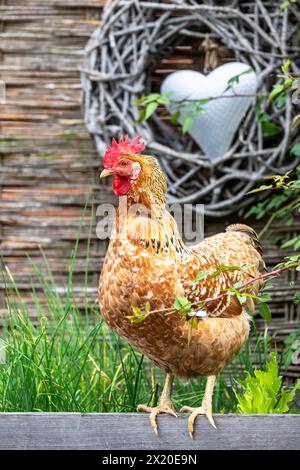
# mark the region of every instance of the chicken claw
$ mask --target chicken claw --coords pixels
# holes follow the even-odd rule
[[[174,408],[171,402],[165,402],[167,403],[162,403],[155,407],[151,407],[146,405],[138,405],[137,410],[138,411],[143,411],[147,413],[150,413],[150,423],[156,435],[157,434],[158,435],[157,417],[158,415],[163,413],[172,415],[176,417],[177,417],[177,415],[174,410]]]
[[[205,415],[210,423],[216,430],[217,428],[215,424],[211,411],[204,406],[199,407],[195,408],[187,406],[185,406],[180,409],[180,412],[191,412],[191,414],[188,419],[188,430],[191,438],[193,439],[194,427],[194,423],[198,415]]]

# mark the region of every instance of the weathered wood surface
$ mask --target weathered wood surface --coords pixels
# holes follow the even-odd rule
[[[104,0],[21,0],[0,0],[0,79],[5,81],[7,105],[0,105],[0,255],[14,277],[33,317],[35,316],[34,303],[30,295],[31,284],[35,282],[33,267],[27,255],[34,259],[45,273],[39,247],[40,245],[48,259],[61,293],[65,289],[70,256],[75,242],[86,199],[89,198],[86,217],[90,216],[92,200],[96,206],[102,202],[115,202],[112,191],[99,183],[98,172],[100,160],[86,131],[80,107],[81,91],[79,68],[83,57],[83,49],[94,29],[98,26]],[[300,305],[296,306],[291,302],[296,288],[289,289],[290,281],[296,281],[294,273],[286,272],[274,282],[274,292],[271,306],[274,318],[270,330],[279,332],[277,339],[278,344],[292,330],[299,327]],[[89,271],[89,295],[92,301],[96,300],[98,278],[107,243],[97,239],[93,227]],[[170,70],[189,67],[193,60],[197,60],[195,47],[178,50],[174,56],[166,60],[154,74],[153,80],[158,81]],[[73,279],[79,306],[83,301],[83,284],[86,254],[86,242],[89,232],[88,221],[82,231],[82,239],[78,247],[78,259],[75,265]],[[280,261],[285,252],[280,252],[270,241],[264,241],[266,263],[269,267]],[[233,220],[206,221],[206,236],[220,231]],[[0,314],[6,315],[3,280],[0,275]],[[285,229],[291,237],[300,230],[300,220],[293,227]],[[287,374],[293,377],[299,373],[299,365],[293,365]],[[253,224],[259,230],[260,224]]]
[[[248,449],[255,450],[259,449],[274,450],[295,450],[300,449],[300,415],[215,415],[215,419],[218,429],[212,428],[204,417],[198,417],[195,428],[194,440],[190,438],[187,429],[187,418],[182,415],[177,418],[164,415],[158,416],[159,430],[159,436],[155,435],[150,425],[148,416],[139,414],[92,414],[66,413],[0,413],[0,449],[37,450],[49,449],[82,450],[100,449],[105,450],[217,450],[224,449],[243,450]]]
[[[41,0],[0,0],[0,78],[6,85],[6,104],[0,106],[0,251],[4,262],[20,286],[22,295],[29,303],[29,309],[34,316],[34,307],[29,295],[34,274],[28,255],[42,267],[39,245],[42,247],[53,269],[54,276],[61,291],[65,288],[69,259],[78,231],[85,203],[88,198],[86,217],[87,222],[82,231],[82,240],[79,244],[77,261],[74,273],[74,282],[81,302],[86,253],[86,242],[89,232],[88,223],[92,202],[96,206],[102,202],[114,202],[112,192],[99,187],[98,169],[100,165],[100,159],[85,128],[80,108],[81,102],[80,66],[84,47],[94,29],[98,26],[104,0],[59,0],[55,1]],[[107,243],[97,240],[94,227],[92,233],[90,276],[90,296],[95,299],[98,275]],[[0,309],[5,316],[4,283],[0,276]]]

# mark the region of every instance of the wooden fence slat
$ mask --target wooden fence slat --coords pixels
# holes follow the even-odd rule
[[[150,426],[148,416],[134,413],[123,414],[111,413],[90,414],[70,413],[0,413],[0,449],[37,450],[45,449],[88,450],[92,449],[105,450],[209,450],[229,449],[240,450],[248,449],[289,450],[295,450],[300,448],[300,415],[216,415],[215,420],[219,429],[212,428],[204,417],[198,417],[193,441],[189,436],[187,429],[187,416],[180,415],[177,419],[169,416],[158,416],[159,436],[156,436]]]

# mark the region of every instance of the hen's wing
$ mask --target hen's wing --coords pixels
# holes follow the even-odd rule
[[[242,307],[236,296],[224,295],[220,296],[221,293],[233,287],[239,281],[244,283],[264,272],[265,266],[262,256],[262,249],[255,231],[251,228],[242,224],[237,224],[228,226],[225,232],[207,238],[193,248],[196,254],[208,261],[204,263],[203,270],[207,269],[210,273],[217,273],[219,270],[221,274],[209,276],[200,281],[194,293],[193,300],[205,300],[206,310],[209,316],[233,316],[241,313]],[[257,295],[264,283],[263,280],[257,280],[247,286],[244,291],[249,294]],[[251,313],[254,313],[255,308],[253,299],[247,297],[247,306]],[[214,299],[220,297],[216,300],[209,301],[208,299]]]

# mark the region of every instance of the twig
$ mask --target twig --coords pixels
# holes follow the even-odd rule
[[[300,266],[300,262],[292,262],[282,267],[278,268],[266,273],[254,276],[239,287],[239,292],[242,292],[247,287],[255,282],[272,277],[275,277],[281,273],[285,271],[294,267]],[[191,305],[191,307],[195,307],[217,301],[222,299],[223,297],[228,295],[228,289],[222,292],[217,296],[194,302]],[[168,313],[170,314],[178,311],[174,307],[165,308],[152,310],[146,315],[156,313]]]
[[[258,93],[248,94],[244,93],[244,94],[233,93],[232,95],[224,95],[226,94],[221,95],[213,96],[205,98],[205,101],[211,101],[226,98],[231,98],[250,97],[266,97],[270,95],[267,93]],[[170,103],[178,104],[187,103],[195,103],[203,101],[200,99],[194,99],[184,98],[180,100],[174,100],[170,99]],[[205,103],[203,103],[203,106],[205,106]]]

